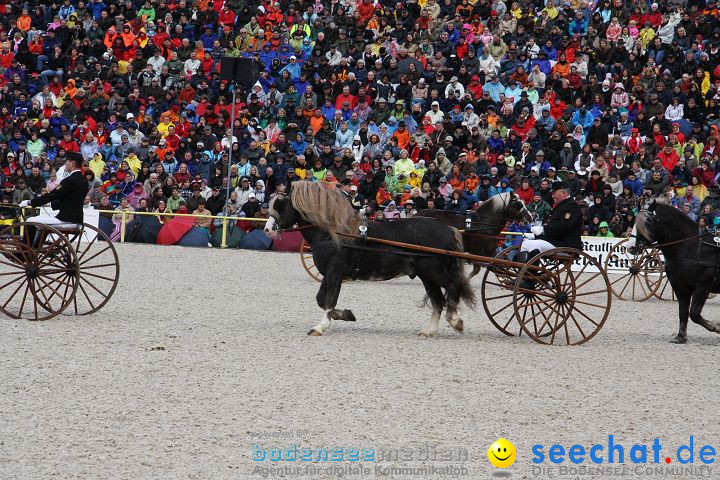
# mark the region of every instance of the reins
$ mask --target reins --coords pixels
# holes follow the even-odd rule
[[[663,247],[669,246],[686,242],[690,240],[701,238],[711,234],[708,233],[700,235],[700,234],[669,242],[660,243],[654,242],[650,244],[643,246],[643,248],[655,248],[659,249]]]

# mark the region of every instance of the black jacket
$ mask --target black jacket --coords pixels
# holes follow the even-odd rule
[[[557,247],[571,247],[582,251],[582,244],[581,235],[583,223],[583,216],[580,206],[574,201],[573,197],[569,197],[556,205],[552,211],[546,221],[543,234],[540,238],[547,241]]]
[[[33,199],[30,204],[34,207],[38,207],[46,204],[51,203],[53,209],[59,210],[57,217],[60,220],[67,222],[81,224],[83,223],[83,207],[85,198],[89,190],[89,186],[88,182],[80,170],[77,170],[61,181],[59,185],[49,193]]]

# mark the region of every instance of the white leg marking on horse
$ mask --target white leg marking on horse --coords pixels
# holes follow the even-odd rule
[[[446,319],[450,326],[456,331],[461,332],[464,330],[464,325],[462,320],[459,316],[456,309],[451,311],[449,309],[446,314]]]
[[[311,329],[319,335],[323,335],[329,330],[330,324],[329,313],[331,312],[331,308],[324,313],[321,321]]]
[[[425,329],[418,333],[418,337],[423,338],[428,338],[434,336],[438,330],[440,317],[441,317],[441,311],[433,310],[430,320],[427,325]]]

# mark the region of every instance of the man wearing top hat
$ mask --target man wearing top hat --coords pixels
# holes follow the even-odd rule
[[[524,233],[525,239],[522,244],[517,260],[523,262],[539,253],[555,248],[568,247],[582,250],[581,234],[583,223],[582,211],[570,194],[570,187],[564,180],[552,183],[552,197],[555,205],[544,225],[535,226],[531,228],[531,233]]]
[[[72,226],[83,223],[83,207],[85,198],[89,190],[89,185],[81,170],[82,156],[68,151],[65,169],[68,174],[55,189],[46,194],[31,200],[24,200],[18,206],[24,208],[29,206],[36,207],[51,203],[53,209],[59,211],[57,216],[43,214],[28,218],[27,222],[58,226]]]

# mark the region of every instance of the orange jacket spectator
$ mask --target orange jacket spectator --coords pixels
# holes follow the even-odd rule
[[[28,48],[30,52],[37,55],[42,54],[42,50],[43,40],[41,35],[37,35],[31,42],[29,42]]]
[[[178,96],[178,100],[183,103],[189,103],[194,100],[196,92],[188,82],[179,93]]]
[[[396,138],[400,149],[407,149],[409,144],[410,135],[408,131],[404,126],[401,131],[400,126],[393,134],[393,138]]]
[[[131,47],[136,38],[132,31],[131,27],[128,23],[123,26],[123,32],[119,35],[122,37],[124,44],[127,48]]]
[[[464,185],[464,190],[471,193],[475,191],[479,184],[480,178],[475,172],[471,172],[469,176],[465,178]]]
[[[30,30],[32,21],[31,17],[27,13],[23,12],[23,14],[16,20],[16,24],[18,29],[24,32],[28,32]]]
[[[556,73],[562,78],[564,78],[568,76],[570,71],[570,64],[566,62],[563,63],[559,62],[552,67],[551,73]]]
[[[278,26],[283,22],[284,16],[280,10],[273,7],[269,5],[266,9],[267,14],[265,18],[265,21],[272,24],[274,26]]]
[[[392,201],[392,197],[390,193],[384,188],[380,187],[377,192],[376,195],[376,201],[377,205],[383,205]]]
[[[172,147],[166,142],[165,143],[165,147],[162,147],[162,145],[156,149],[157,157],[162,160],[166,158],[167,153],[175,154],[174,153],[174,151]]]
[[[172,108],[167,110],[162,113],[160,118],[165,118],[163,117],[168,116],[170,119],[170,123],[176,124],[179,120],[179,109],[177,106],[173,106]]]
[[[104,39],[104,44],[108,49],[113,47],[113,43],[115,39],[117,36],[117,32],[114,26],[111,26],[106,33]]]
[[[317,133],[322,127],[325,119],[322,115],[316,116],[318,115],[311,117],[309,122],[311,127],[313,128],[314,133]]]

